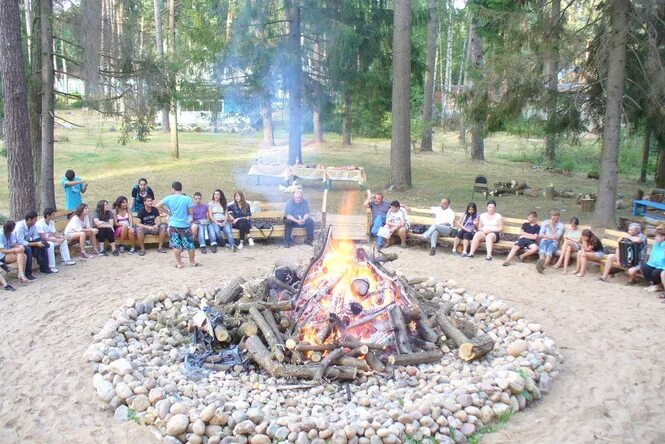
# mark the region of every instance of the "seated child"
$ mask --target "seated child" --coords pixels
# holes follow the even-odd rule
[[[512,259],[520,250],[524,249],[524,253],[519,256],[519,260],[523,262],[526,257],[537,254],[538,248],[538,243],[537,245],[538,236],[541,227],[537,222],[537,214],[535,211],[531,211],[527,217],[527,221],[521,225],[520,236],[511,249],[506,259],[502,265],[507,267]]]

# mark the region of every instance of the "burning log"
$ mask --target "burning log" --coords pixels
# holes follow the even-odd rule
[[[245,283],[245,279],[243,277],[239,276],[233,279],[222,289],[215,295],[215,303],[217,306],[224,305],[229,303],[234,302],[241,297],[243,291],[242,284]]]
[[[432,351],[426,351],[400,355],[391,355],[388,359],[388,364],[393,365],[403,366],[410,365],[416,365],[426,363],[437,362],[441,360],[444,354],[439,350],[434,350]]]
[[[341,358],[344,354],[344,348],[337,348],[339,349],[332,350],[321,362],[317,370],[314,375],[314,381],[320,381],[325,373],[328,367],[334,362]]]
[[[397,348],[400,354],[407,354],[412,353],[412,349],[409,340],[408,332],[402,311],[399,306],[396,305],[391,307],[389,311],[390,320],[393,328],[393,331]]]

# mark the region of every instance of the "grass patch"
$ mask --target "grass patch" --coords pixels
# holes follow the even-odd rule
[[[504,412],[497,416],[495,423],[488,425],[483,426],[468,438],[468,444],[479,444],[484,436],[491,433],[494,433],[505,428],[508,422],[514,414],[513,409],[508,409],[510,410]]]

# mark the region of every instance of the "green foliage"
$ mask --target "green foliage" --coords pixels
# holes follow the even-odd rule
[[[486,425],[478,429],[473,435],[469,436],[468,441],[469,444],[479,444],[484,436],[490,433],[494,433],[506,427],[507,424],[514,414],[514,410],[510,409],[502,413],[497,416],[494,423],[489,425]]]
[[[140,425],[144,424],[141,418],[135,410],[131,408],[128,408],[127,417],[130,420],[135,422]]]
[[[0,226],[4,225],[8,220],[10,220],[9,216],[3,215],[5,214],[0,214]]]

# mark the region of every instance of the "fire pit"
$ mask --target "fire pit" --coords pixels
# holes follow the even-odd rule
[[[406,279],[383,266],[388,257],[375,256],[351,243],[334,241],[328,233],[315,257],[305,266],[278,266],[272,275],[248,280],[236,278],[221,288],[179,292],[162,292],[142,300],[129,300],[101,330],[87,352],[95,374],[93,380],[98,396],[114,408],[117,420],[133,419],[149,426],[167,442],[219,442],[322,441],[345,442],[361,437],[391,442],[432,437],[443,443],[476,433],[496,420],[524,408],[550,390],[552,378],[558,374],[561,357],[553,341],[544,334],[540,325],[528,321],[493,295],[471,294],[451,281],[441,282],[434,279]]]

